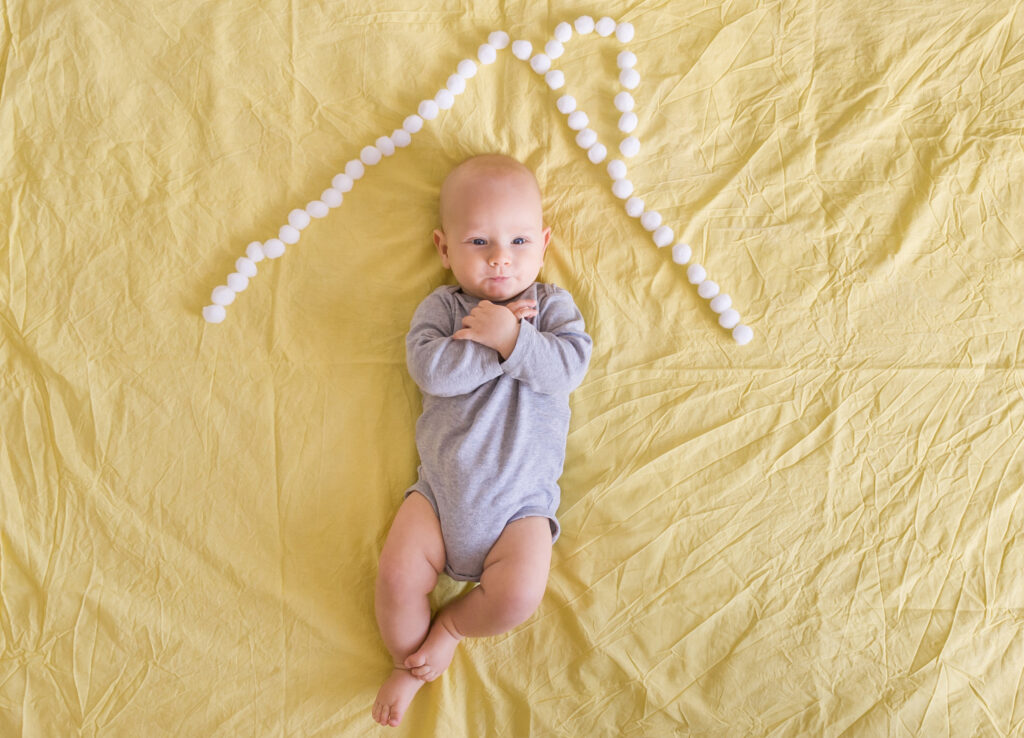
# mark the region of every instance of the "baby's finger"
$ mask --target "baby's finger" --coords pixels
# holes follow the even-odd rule
[[[453,339],[460,340],[472,340],[472,330],[468,328],[464,328],[455,332],[452,336]]]
[[[524,308],[532,308],[536,307],[536,300],[520,300],[509,304],[507,307],[511,310],[515,311]]]

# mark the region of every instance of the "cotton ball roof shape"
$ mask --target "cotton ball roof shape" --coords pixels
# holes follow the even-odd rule
[[[456,96],[466,91],[467,83],[478,71],[477,60],[463,59],[434,97],[420,101],[416,113],[405,118],[401,127],[361,149],[359,157],[346,163],[344,174],[336,175],[330,187],[303,209],[292,210],[277,236],[262,243],[254,241],[246,248],[246,256],[236,260],[237,271],[228,276],[226,284],[214,289],[214,304],[203,307],[203,317],[210,322],[221,322],[225,315],[224,306],[234,301],[234,294],[245,290],[257,271],[256,263],[265,258],[276,259],[284,253],[287,244],[296,244],[313,218],[325,218],[331,209],[342,205],[343,197],[365,173],[367,169],[412,143],[412,136],[422,130],[425,121],[432,120],[454,105]],[[591,16],[580,16],[573,23],[561,22],[554,28],[554,38],[546,42],[541,53],[534,54],[533,44],[525,40],[512,41],[506,31],[493,31],[477,49],[476,57],[481,65],[495,62],[498,50],[511,46],[514,57],[529,63],[553,91],[562,88],[566,82],[564,71],[552,68],[552,60],[562,56],[574,33],[585,35],[595,31],[603,38],[614,33],[620,43],[629,43],[634,37],[635,29],[630,22],[617,23],[607,16],[595,21]],[[618,120],[618,128],[626,136],[619,142],[619,150],[625,159],[639,154],[640,140],[633,133],[641,122],[633,110],[637,102],[628,91],[637,87],[640,81],[636,54],[624,48],[615,57],[622,89],[614,98],[614,107],[622,113]],[[627,176],[626,163],[617,158],[607,163],[607,172],[613,181],[612,192],[624,201],[627,214],[640,220],[658,247],[669,246],[676,236],[657,211],[646,211],[643,200],[632,195],[634,186]],[[753,330],[742,324],[729,296],[720,294],[718,285],[707,278],[705,269],[699,264],[689,264],[687,278],[696,286],[699,295],[709,300],[723,327],[730,329],[737,343],[744,344],[752,340]],[[588,159],[595,164],[604,162],[609,152],[595,131],[588,127],[590,120],[571,95],[560,95],[557,104],[558,110],[566,115],[569,127],[577,132],[576,143],[586,151]],[[674,262],[688,265],[693,251],[686,243],[677,243],[670,251]]]

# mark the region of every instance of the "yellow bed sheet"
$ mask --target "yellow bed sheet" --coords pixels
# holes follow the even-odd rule
[[[440,178],[466,155],[500,149],[536,169],[555,236],[542,277],[573,292],[596,344],[590,373],[573,396],[560,521],[548,593],[537,615],[507,636],[464,643],[446,676],[421,690],[397,736],[1024,735],[1024,333],[1024,145],[1024,6],[1009,0],[557,3],[363,0],[158,2],[5,0],[0,32],[0,735],[358,736],[389,732],[370,722],[370,704],[390,665],[372,616],[377,552],[416,465],[413,429],[421,399],[404,366],[404,335],[416,304],[447,277],[430,245]],[[572,93],[607,146],[617,150],[617,38],[574,37],[557,63],[568,83],[557,93],[507,50],[477,74],[455,104],[359,181],[340,206],[260,272],[215,326],[199,315],[249,242],[274,237],[290,211],[316,199],[359,149],[397,128],[497,28],[542,46],[558,22],[588,13],[634,24],[640,152],[628,165],[637,193],[686,242],[756,333],[750,345],[737,347],[680,268],[612,195],[604,166],[589,163],[553,102]],[[446,581],[437,603],[461,591]]]

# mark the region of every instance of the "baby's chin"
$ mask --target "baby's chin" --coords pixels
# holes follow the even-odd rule
[[[500,283],[493,283],[489,282],[479,286],[472,293],[481,298],[495,302],[499,302],[511,299],[524,291],[529,284],[524,285],[517,281],[511,279]]]

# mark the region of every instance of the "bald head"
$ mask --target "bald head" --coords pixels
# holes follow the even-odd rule
[[[482,188],[494,191],[500,197],[503,192],[524,199],[536,207],[539,215],[541,207],[541,193],[535,177],[530,169],[512,157],[500,154],[485,154],[469,158],[455,167],[444,180],[440,194],[440,214],[443,230],[468,200]]]

